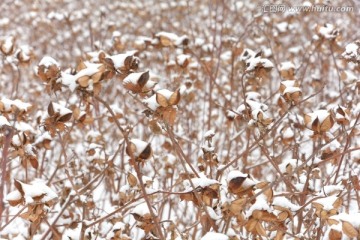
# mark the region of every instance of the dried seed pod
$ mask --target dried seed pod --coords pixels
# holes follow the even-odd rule
[[[12,36],[8,36],[10,37],[5,38],[5,40],[1,41],[0,44],[0,48],[1,52],[5,55],[11,55],[13,53],[15,44],[15,38]]]
[[[112,68],[117,70],[121,72],[122,73],[126,73],[132,71],[136,71],[138,67],[140,61],[138,57],[135,56],[136,52],[137,51],[132,51],[121,54],[119,54],[111,56],[105,58],[106,63],[111,66],[112,66]]]
[[[349,114],[350,116],[350,110],[346,108],[339,105],[335,110],[335,119],[338,124],[343,125],[349,125],[350,123],[350,119]]]
[[[163,90],[158,90],[156,93],[156,101],[160,106],[165,107],[171,106],[173,105],[177,105],[180,100],[180,89],[178,89],[174,92],[172,92],[166,89],[161,89]]]
[[[38,66],[38,69],[37,73],[38,75],[41,79],[42,80],[46,82],[49,82],[60,77],[60,67],[56,60],[50,57],[43,57]]]
[[[295,73],[295,65],[291,62],[282,62],[280,66],[280,74],[283,79],[294,79]]]
[[[149,79],[149,71],[144,71],[146,72],[131,73],[123,80],[123,84],[125,88],[133,92],[134,93],[140,93],[148,81]]]
[[[346,221],[342,221],[342,229],[345,234],[349,237],[351,238],[355,238],[359,236],[359,232],[358,231],[351,223]]]
[[[305,114],[304,118],[305,124],[308,129],[312,130],[317,133],[323,133],[329,131],[334,124],[334,121],[332,115],[326,110],[317,110],[312,113],[306,114]]]
[[[151,157],[152,153],[151,144],[138,139],[134,139],[132,140],[131,140],[129,145],[126,148],[126,152],[129,156],[133,156],[135,159],[136,160],[140,161],[149,159]]]
[[[237,194],[247,191],[247,190],[253,188],[251,187],[255,186],[255,182],[254,181],[250,179],[249,175],[236,170],[234,170],[229,173],[227,177],[228,185],[228,189],[230,193]]]
[[[137,179],[133,174],[129,172],[127,175],[127,180],[129,184],[131,187],[135,187],[136,186],[138,181],[137,180]]]

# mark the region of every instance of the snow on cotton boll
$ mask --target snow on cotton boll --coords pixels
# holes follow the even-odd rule
[[[17,190],[9,193],[6,197],[6,201],[8,201],[11,206],[24,205],[27,207],[27,211],[22,213],[20,216],[23,218],[32,222],[39,222],[46,214],[49,210],[56,202],[58,197],[56,193],[41,180],[37,179],[30,184],[26,184],[20,181],[16,180],[14,184]]]
[[[137,139],[132,139],[129,143],[126,148],[126,153],[132,158],[134,158],[134,160],[139,162],[143,162],[148,159],[152,156],[152,151],[151,144],[147,142]]]
[[[280,87],[280,92],[282,95],[282,96],[286,101],[287,102],[293,105],[297,104],[299,102],[300,98],[302,95],[302,91],[300,87],[299,86],[299,82],[294,80],[285,80],[287,81],[282,81]]]
[[[0,41],[0,51],[5,55],[11,55],[14,50],[15,44],[15,37],[11,36],[7,37],[5,39]]]
[[[313,131],[317,134],[324,133],[330,130],[334,124],[334,120],[331,114],[331,113],[326,110],[318,110],[308,114],[305,114],[304,118],[305,124],[307,128]]]
[[[14,114],[15,113],[21,115],[31,110],[32,108],[32,104],[24,102],[18,99],[13,100],[5,98],[2,98],[0,101],[0,112],[3,113],[10,113]]]
[[[269,60],[265,58],[262,58],[262,51],[260,51],[256,53],[250,49],[245,49],[240,57],[243,67],[246,73],[253,73],[258,77],[266,77],[268,72],[274,67],[274,64]]]
[[[43,124],[46,131],[49,131],[51,137],[54,137],[57,131],[61,132],[66,130],[67,127],[66,127],[65,123],[69,121],[72,117],[72,111],[69,109],[57,103],[50,102],[48,106],[48,115],[45,120]]]
[[[169,125],[174,125],[177,114],[177,106],[176,106],[179,102],[181,97],[180,90],[180,88],[179,88],[174,92],[167,89],[161,89],[159,90],[154,94],[150,97],[142,101],[149,109],[144,111],[147,115],[155,114],[153,115],[157,118],[159,118]]]
[[[144,92],[144,89],[148,82],[150,76],[149,71],[146,71],[144,72],[131,73],[126,77],[124,78],[123,83],[124,87],[134,93],[140,93]],[[154,87],[156,83],[153,83]],[[146,90],[149,91],[149,90],[150,89]]]
[[[280,66],[280,74],[282,78],[290,80],[294,79],[295,75],[295,65],[291,62],[282,62]]]
[[[155,34],[155,38],[157,39],[158,45],[160,47],[165,47],[182,46],[186,46],[189,42],[189,40],[187,36],[186,35],[180,36],[177,35],[173,33],[167,32],[159,32]]]
[[[233,170],[227,175],[228,189],[230,193],[236,194],[240,196],[250,192],[252,192],[253,188],[254,187],[256,183],[250,178],[249,174],[243,173],[237,170]]]
[[[137,70],[140,62],[139,58],[135,56],[135,55],[137,51],[128,51],[128,52],[120,54],[110,56],[105,58],[106,63],[109,65],[118,72],[123,74],[132,72]]]
[[[345,50],[342,54],[342,57],[348,61],[356,63],[356,62],[360,62],[360,40],[358,40],[354,42],[347,45],[346,44]]]
[[[220,184],[218,181],[204,177],[200,177],[202,178],[192,178],[191,181],[187,180],[184,181],[185,191],[185,193],[180,195],[180,199],[183,200],[188,201],[192,201],[195,205],[200,206],[202,201],[205,205],[210,206],[212,206],[214,200],[219,198],[219,190]]]
[[[61,75],[59,63],[54,59],[48,56],[44,56],[38,65],[37,70],[37,74],[41,80],[45,82],[47,85],[47,91],[56,91],[61,90],[61,84],[58,83],[57,80]]]
[[[155,219],[153,218],[156,218],[158,214],[155,208],[153,207],[152,206],[152,211],[150,211],[147,204],[146,203],[142,203],[138,205],[131,211],[131,214],[135,219],[137,222],[137,227],[144,230],[146,234],[150,233],[152,230],[156,228],[155,223]],[[151,215],[154,214],[154,216]]]

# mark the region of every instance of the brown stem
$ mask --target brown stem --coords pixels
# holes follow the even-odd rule
[[[5,208],[4,202],[4,198],[5,194],[4,191],[4,187],[6,182],[7,174],[7,167],[8,153],[13,134],[13,128],[9,126],[4,126],[4,138],[3,142],[4,142],[2,154],[1,169],[2,177],[1,175],[0,192],[0,215],[1,219]]]

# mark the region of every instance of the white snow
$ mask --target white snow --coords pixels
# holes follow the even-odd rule
[[[83,62],[86,67],[87,68],[82,69],[75,75],[76,79],[77,79],[84,76],[91,76],[96,73],[99,72],[99,68],[102,67],[102,64],[87,62],[89,61],[84,61],[86,62]]]
[[[245,97],[246,95],[246,98],[247,102],[248,100],[255,101],[255,102],[260,101],[261,97],[261,94],[257,92],[252,91],[246,92]]]
[[[245,61],[251,58],[255,55],[255,52],[252,50],[247,48],[245,49],[244,50],[241,56],[240,55],[240,60],[243,61]]]
[[[341,148],[341,144],[336,140],[334,140],[332,141],[321,148],[321,150],[325,150],[328,149],[333,152],[334,151],[335,151]]]
[[[93,63],[85,61],[84,63],[86,67],[78,72],[77,74],[73,75],[63,72],[61,74],[61,79],[60,77],[58,81],[61,81],[61,83],[69,87],[69,88],[72,92],[76,89],[77,85],[77,79],[86,76],[90,77],[101,70],[98,69],[103,65],[101,64]],[[89,85],[91,85],[92,80],[89,80]]]
[[[11,125],[7,119],[3,116],[0,116],[0,127],[3,127],[4,125],[11,126]]]
[[[157,37],[164,37],[169,39],[175,43],[178,39],[179,38],[176,34],[168,32],[162,31],[163,32],[159,32],[154,35]]]
[[[162,95],[167,99],[169,99],[174,92],[171,91],[167,89],[161,89],[156,92]]]
[[[51,66],[52,65],[56,65],[54,66],[60,67],[59,63],[54,59],[52,57],[46,56],[45,57],[44,56],[38,65],[40,66],[43,65],[47,68]]]
[[[127,57],[134,56],[134,55],[137,51],[135,50],[133,51],[129,51],[125,53],[121,54],[113,55],[109,57],[107,58],[109,58],[113,61],[115,69],[116,68],[121,68],[125,66],[125,60]]]
[[[132,214],[136,214],[140,216],[144,216],[146,214],[150,214],[150,213],[147,203],[143,202],[145,203],[138,204],[131,212]],[[157,215],[157,213],[156,209],[153,208],[152,210],[155,215]]]
[[[250,72],[254,70],[255,70],[256,67],[271,68],[275,67],[274,66],[273,63],[269,60],[264,58],[256,57],[251,57],[250,59],[246,60],[246,66],[247,64],[246,72]]]
[[[360,212],[351,212],[348,214],[344,212],[343,212],[336,215],[329,217],[332,219],[343,221],[347,221],[348,222],[354,226],[354,228],[358,229],[360,226]]]
[[[200,239],[203,240],[229,240],[229,237],[227,235],[220,233],[212,232],[208,232]]]
[[[20,192],[18,191],[13,191],[8,194],[6,196],[5,200],[8,201],[17,201],[21,200],[22,196]]]
[[[133,152],[134,156],[134,157],[138,157],[145,149],[148,145],[150,143],[137,139],[132,139],[130,142],[134,144],[136,149],[134,153]]]
[[[311,126],[313,122],[317,117],[320,123],[321,123],[331,114],[326,110],[324,110],[320,109],[322,110],[317,110],[311,113],[306,114],[309,115],[311,119],[310,121],[307,125],[307,127],[311,128]]]
[[[35,145],[44,141],[45,140],[51,140],[52,138],[49,132],[47,131],[44,132],[40,134],[42,135],[37,136],[35,141],[34,143]]]
[[[143,100],[142,102],[148,107],[152,110],[154,111],[159,107],[161,106],[157,103],[156,98],[156,94],[155,94],[153,95],[152,96],[148,98]]]
[[[298,160],[296,159],[285,159],[280,165],[279,163],[279,168],[282,173],[285,173],[286,171],[286,167],[289,165],[291,165],[293,170],[294,170],[297,164]]]
[[[194,43],[195,46],[199,47],[205,44],[205,39],[197,37],[196,36]]]
[[[283,85],[287,88],[288,87],[296,87],[297,83],[297,81],[293,80],[284,80],[286,81],[281,81],[281,85]]]
[[[213,130],[208,130],[206,133],[205,131],[204,138],[211,138],[215,135],[215,131]]]
[[[344,187],[339,185],[326,185],[328,186],[323,186],[323,188],[324,194],[328,195],[339,192],[344,190]]]
[[[287,31],[288,26],[288,22],[285,21],[277,24],[276,23],[276,27],[280,33],[283,33]]]
[[[26,144],[24,147],[25,153],[29,155],[34,156],[36,155],[34,151],[33,146],[30,144]]]
[[[259,103],[259,102],[248,99],[247,98],[246,102],[250,107],[252,111],[260,109],[264,111],[266,111],[268,108],[268,106],[262,103]],[[240,113],[244,111],[247,108],[243,105],[245,104],[241,104],[237,110],[235,111],[239,113]]]
[[[35,179],[35,180],[30,183],[32,184],[26,184],[19,181],[17,181],[21,184],[24,195],[25,203],[26,204],[30,204],[34,203],[34,199],[32,198],[36,197],[43,196],[40,200],[41,203],[45,203],[55,199],[58,197],[57,195],[50,187],[46,186],[44,181],[40,179]],[[7,195],[6,198],[7,201],[12,200],[19,200],[19,194],[21,195],[19,191],[15,190]]]
[[[221,218],[222,217],[217,214],[216,213],[213,208],[212,208],[208,206],[206,208],[208,213],[211,218],[212,219],[216,221],[216,220],[220,220]]]
[[[301,92],[301,89],[298,87],[286,87],[283,93],[283,94],[290,93],[290,94],[293,93],[297,92]]]
[[[185,54],[181,54],[176,57],[176,62],[181,66],[183,66],[185,63],[185,61],[189,61],[191,57],[190,55]]]
[[[336,36],[336,34],[334,34],[335,26],[331,24],[327,23],[324,26],[320,27],[318,31],[319,31],[319,35],[327,39],[334,39]]]
[[[283,133],[283,138],[285,139],[289,139],[294,137],[294,133],[292,129],[290,128],[286,128],[286,129]]]
[[[10,36],[4,39],[6,40],[2,43],[1,47],[3,51],[7,54],[11,52],[11,50],[14,46],[14,40],[15,40],[13,36]]]
[[[29,124],[22,121],[18,122],[15,122],[15,128],[19,131],[24,132],[28,131],[34,133],[36,133],[35,129],[30,125]]]
[[[255,203],[252,205],[246,213],[246,217],[248,218],[252,215],[253,211],[258,210],[262,210],[270,212],[271,210],[271,208],[268,203],[265,196],[262,194],[260,194],[256,199]],[[256,194],[261,191],[262,191],[261,189],[257,189],[256,191],[255,189],[255,194]]]
[[[30,56],[31,52],[30,47],[26,45],[22,45],[24,46],[20,46],[19,50],[16,52],[19,54],[21,54],[22,60],[23,61],[28,61],[30,60]]]
[[[346,46],[346,50],[342,53],[342,57],[346,58],[344,59],[349,59],[360,60],[359,49],[360,42],[358,41],[351,43],[347,45]]]
[[[69,88],[72,93],[76,88],[77,86],[77,81],[76,83],[77,77],[74,75],[72,75],[65,72],[61,72],[61,77],[56,81],[61,83]]]
[[[191,181],[193,184],[195,188],[200,187],[202,188],[210,186],[216,184],[220,184],[217,180],[211,179],[205,177],[201,177],[199,178],[192,178]],[[184,181],[184,185],[186,188],[185,192],[186,191],[191,191],[193,190],[191,185],[188,179]]]
[[[229,50],[221,54],[220,59],[225,62],[229,62],[231,60],[232,56],[232,52]]]
[[[61,117],[62,116],[66,115],[73,112],[69,109],[65,107],[60,104],[56,103],[52,102],[54,103],[52,103],[53,107],[55,113],[59,113]]]
[[[273,205],[286,208],[294,212],[300,209],[300,206],[294,204],[288,199],[285,197],[281,196],[279,197],[275,197],[273,201]]]
[[[248,176],[248,174],[244,173],[240,172],[242,171],[236,170],[232,170],[234,171],[229,172],[227,176],[227,180],[229,183],[232,179],[241,177],[242,178],[247,178]]]
[[[331,196],[327,197],[315,200],[315,201],[313,202],[318,203],[322,205],[324,210],[328,211],[332,209],[334,209],[334,205],[333,207],[334,202],[339,198],[336,196]]]
[[[201,149],[202,147],[203,151],[208,152],[214,152],[215,148],[216,147],[203,145],[202,145]]]
[[[355,54],[353,53],[357,54],[357,51],[359,47],[356,43],[351,43],[346,46],[346,51],[344,51],[348,54]]]
[[[1,101],[2,102],[4,106],[4,110],[7,111],[11,111],[12,107],[13,106],[14,106],[21,111],[25,111],[26,112],[32,105],[30,103],[26,103],[18,99],[12,100],[6,98],[2,98]]]
[[[295,69],[295,65],[291,62],[289,61],[285,61],[287,62],[282,62],[280,66],[280,71],[284,71],[293,70]]]
[[[123,81],[124,84],[130,84],[130,83],[135,85],[139,82],[138,81],[142,74],[144,74],[146,71],[142,72],[131,73],[126,77],[125,78]]]

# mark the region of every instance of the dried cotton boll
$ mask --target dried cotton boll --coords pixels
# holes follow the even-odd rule
[[[8,37],[4,39],[5,40],[0,41],[0,49],[3,54],[9,56],[7,55],[11,55],[13,53],[15,45],[15,37],[11,36]]]
[[[304,119],[306,127],[311,130],[318,134],[319,133],[324,133],[330,130],[334,124],[334,120],[331,114],[331,113],[326,110],[317,110],[312,113],[306,114],[305,113]]]
[[[132,139],[129,144],[126,148],[126,152],[130,157],[134,157],[136,161],[140,161],[141,162],[150,158],[152,154],[151,144],[141,140],[137,139]]]

